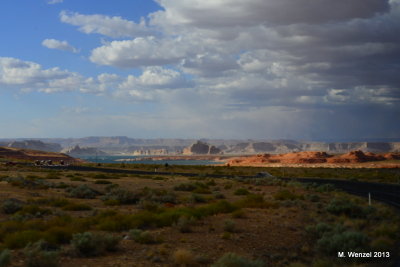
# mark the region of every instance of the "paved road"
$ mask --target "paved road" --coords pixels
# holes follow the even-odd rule
[[[279,178],[286,181],[296,181],[304,183],[331,184],[337,188],[352,194],[367,197],[370,192],[371,195],[371,199],[380,201],[400,209],[400,185],[352,181],[346,180],[331,179],[311,178]],[[196,173],[185,173],[163,172],[154,172],[146,171],[130,170],[96,167],[80,166],[78,165],[74,166],[49,166],[44,168],[72,170],[79,171],[90,171],[112,173],[139,174],[137,175],[182,175],[192,177],[200,176]],[[213,174],[207,174],[207,177],[216,178],[233,178],[238,176],[234,176]],[[255,176],[240,176],[242,178],[255,178]]]

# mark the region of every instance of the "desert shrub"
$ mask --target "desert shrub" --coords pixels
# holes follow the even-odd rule
[[[9,250],[5,249],[0,252],[0,267],[5,267],[9,265],[11,261],[11,254]]]
[[[176,194],[175,193],[160,189],[154,189],[144,188],[140,194],[142,195],[141,199],[143,200],[147,200],[160,203],[167,203],[176,204],[178,203]]]
[[[178,220],[174,225],[176,229],[177,229],[182,233],[188,233],[192,232],[192,226],[194,225],[195,221],[196,220],[192,217],[183,216],[178,219]]]
[[[322,253],[329,256],[335,256],[338,251],[349,251],[360,252],[365,251],[368,244],[368,237],[364,234],[360,232],[352,231],[345,231],[341,233],[327,233],[322,236],[317,242],[317,250]]]
[[[70,188],[66,191],[68,192],[70,197],[77,198],[90,199],[94,199],[100,193],[95,190],[84,184],[85,185],[80,185],[76,187]]]
[[[3,179],[12,185],[15,186],[22,188],[37,189],[46,189],[53,186],[53,184],[43,179],[26,179],[22,177],[8,177]]]
[[[192,193],[188,199],[188,202],[191,203],[206,203],[207,201],[205,197],[194,193],[193,194]]]
[[[224,221],[223,230],[226,232],[233,233],[237,231],[236,223],[234,221],[230,220],[226,220]]]
[[[85,256],[96,256],[101,254],[105,251],[116,251],[118,245],[121,240],[121,238],[108,234],[95,234],[91,232],[83,232],[85,233],[80,233],[73,235],[71,242],[72,247],[78,255]]]
[[[63,207],[63,210],[72,211],[85,211],[93,209],[88,205],[81,203],[69,203]]]
[[[235,190],[234,195],[239,195],[237,196],[244,195],[249,195],[250,193],[247,189],[243,188],[238,188],[240,189]]]
[[[192,191],[196,189],[198,187],[195,184],[191,183],[182,183],[174,187],[174,190],[177,191]]]
[[[263,267],[265,264],[260,260],[250,260],[248,259],[233,253],[226,253],[216,262],[211,266],[214,267],[234,267],[238,266],[255,267]]]
[[[189,250],[185,249],[179,249],[175,251],[172,256],[172,259],[175,264],[179,266],[193,266],[195,263],[195,257],[193,253]]]
[[[24,254],[26,258],[26,265],[29,267],[55,267],[59,266],[59,255],[57,252],[53,251],[47,251],[46,248],[46,244],[42,241],[38,241],[38,242],[31,244],[28,245],[24,250]]]
[[[336,190],[335,186],[331,184],[322,184],[324,185],[320,185],[315,187],[315,191],[320,192],[331,192],[335,190]]]
[[[97,227],[98,230],[107,231],[112,231],[117,232],[127,230],[131,228],[135,218],[141,215],[134,215],[114,214],[116,215],[111,215],[103,217],[98,217],[99,221],[96,227]]]
[[[103,201],[104,205],[109,206],[115,206],[120,205],[120,202],[118,200],[112,199],[108,199]]]
[[[273,195],[273,196],[275,200],[279,200],[282,201],[287,200],[291,200],[302,199],[302,196],[296,194],[288,190],[281,190],[277,192]]]
[[[40,199],[35,201],[35,204],[41,205],[39,204],[47,205],[55,207],[63,207],[69,204],[70,203],[69,200],[68,200],[64,198],[51,198],[47,199]]]
[[[49,243],[53,245],[65,244],[69,243],[71,239],[74,232],[74,231],[71,227],[63,226],[56,226],[47,230],[44,234],[44,239]]]
[[[214,198],[217,199],[225,199],[225,195],[218,191],[214,191],[216,192],[213,192]]]
[[[69,189],[70,186],[67,184],[63,182],[59,182],[61,183],[55,184],[53,186],[54,188],[63,189]]]
[[[107,179],[108,177],[104,174],[95,174],[91,176],[94,178],[99,179]]]
[[[110,234],[103,234],[99,236],[100,242],[104,244],[104,247],[106,251],[108,251],[113,252],[118,250],[118,246],[120,242],[122,239],[121,237]]]
[[[96,184],[111,184],[113,183],[107,180],[97,180],[93,182]]]
[[[312,195],[308,195],[308,197],[307,197],[309,201],[313,202],[317,202],[320,201],[320,196],[315,194],[310,194]]]
[[[52,172],[48,173],[45,177],[45,179],[60,179],[60,175],[57,173]]]
[[[154,201],[142,199],[142,200],[139,201],[138,206],[142,209],[153,212],[156,212],[160,210],[161,208],[159,203]]]
[[[124,189],[120,189],[116,188],[118,189],[112,189],[111,191],[107,192],[107,194],[102,197],[102,200],[105,201],[111,200],[118,201],[118,203],[123,204],[133,204],[137,203],[140,199],[140,195],[130,191]]]
[[[108,185],[104,188],[106,192],[108,192],[120,186],[117,184],[110,184]]]
[[[318,240],[316,246],[317,251],[328,256],[332,256],[336,255],[337,251],[352,251],[359,252],[363,251],[367,248],[368,242],[368,237],[364,234],[360,232],[350,230],[346,230],[342,225],[335,224],[320,223],[314,226],[310,226],[306,228],[306,231]]]
[[[70,181],[77,181],[82,182],[87,181],[87,180],[81,177],[72,177],[71,176]]]
[[[374,207],[363,207],[359,205],[356,204],[350,200],[346,198],[341,198],[337,199],[334,199],[330,202],[326,208],[327,211],[333,214],[338,215],[345,215],[352,218],[365,218],[371,213],[374,211]]]
[[[78,255],[85,256],[95,256],[100,254],[104,249],[103,244],[99,243],[94,234],[90,232],[86,232],[82,233],[78,233],[73,235],[71,242],[72,247]]]
[[[238,209],[239,208],[235,205],[230,203],[224,200],[223,200],[203,206],[196,208],[194,213],[196,217],[201,218],[207,216],[209,216],[220,213],[230,213]]]
[[[50,209],[42,208],[37,205],[27,205],[29,206],[25,206],[16,214],[21,215],[31,215],[34,217],[41,217],[52,214],[52,212]]]
[[[41,239],[42,239],[43,235],[40,231],[32,230],[26,230],[24,231],[20,231],[12,233],[11,233],[4,238],[4,244],[7,248],[14,249],[22,248],[29,244],[30,243],[35,242]]]
[[[231,183],[227,183],[223,186],[225,187],[223,188],[227,190],[232,188],[233,184]]]
[[[236,202],[236,203],[239,207],[246,208],[278,208],[280,204],[278,202],[270,201],[266,201],[262,195],[254,194],[249,194],[251,195],[247,195],[242,199]]]
[[[134,240],[136,242],[142,244],[152,244],[159,243],[160,241],[159,239],[152,235],[149,231],[145,231],[138,229],[131,229],[129,232],[129,234],[130,238]]]
[[[10,199],[6,199],[2,204],[1,209],[3,213],[8,214],[13,214],[22,209],[23,205],[23,202],[17,199],[11,198]]]
[[[232,213],[232,218],[246,218],[246,215],[244,211],[240,209],[241,210],[237,210],[233,212]]]

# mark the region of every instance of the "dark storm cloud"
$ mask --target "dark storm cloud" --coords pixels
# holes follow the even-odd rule
[[[201,27],[221,27],[246,26],[264,24],[291,24],[306,23],[315,24],[347,20],[357,18],[368,18],[374,16],[375,14],[388,12],[390,6],[388,0],[297,0],[249,0],[245,1],[239,0],[228,1],[224,0],[206,0],[199,4],[195,4],[191,1],[158,0],[158,2],[166,8],[166,14],[172,20],[176,20],[176,23],[186,23]]]

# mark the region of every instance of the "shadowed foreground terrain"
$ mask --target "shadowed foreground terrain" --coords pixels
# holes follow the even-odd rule
[[[367,199],[340,192],[331,185],[303,184],[271,178],[240,178],[239,175],[253,175],[263,169],[247,167],[173,166],[110,164],[106,166],[123,170],[131,169],[170,171],[181,173],[171,175],[114,173],[95,171],[66,170],[36,167],[27,165],[0,166],[0,237],[1,245],[0,266],[14,266],[219,266],[391,266],[398,254],[400,220],[398,210],[375,201],[369,207]],[[353,252],[385,252],[377,258],[337,258],[338,251]],[[229,178],[211,178],[206,173],[235,174]],[[275,168],[275,175],[283,171],[288,174],[290,169]],[[202,174],[196,177],[185,175],[184,172]],[[384,175],[388,175],[386,168],[378,171]],[[337,170],[344,175],[349,175],[345,170]]]

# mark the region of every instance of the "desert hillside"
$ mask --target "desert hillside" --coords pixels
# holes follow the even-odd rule
[[[50,152],[35,150],[24,149],[7,147],[0,147],[0,159],[7,160],[26,160],[30,161],[41,160],[47,160],[58,161],[62,160],[67,163],[80,162],[80,160],[61,153]]]

